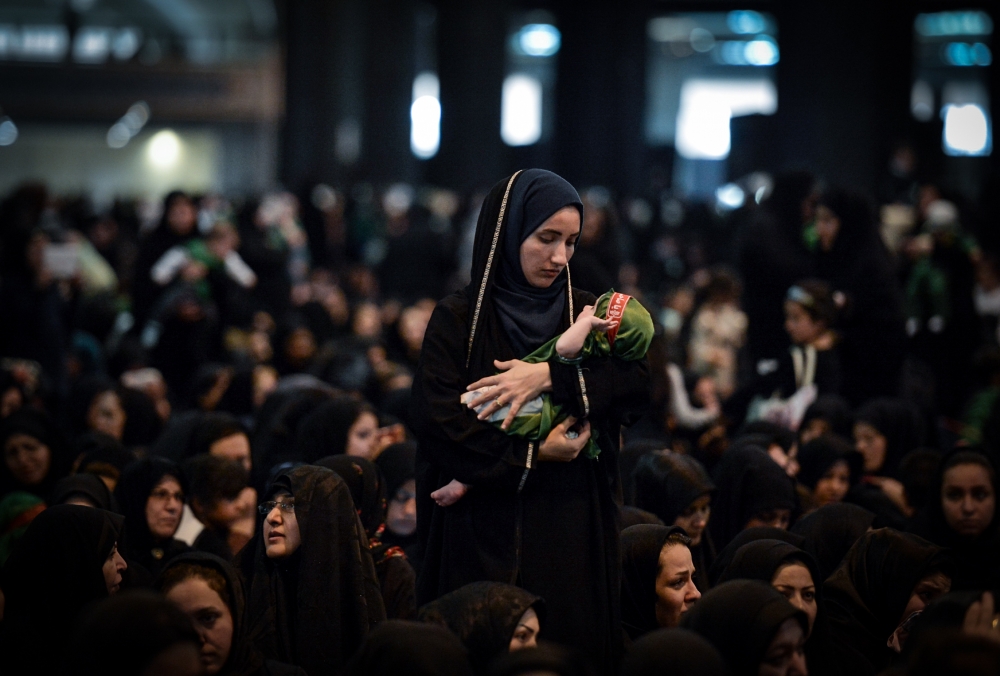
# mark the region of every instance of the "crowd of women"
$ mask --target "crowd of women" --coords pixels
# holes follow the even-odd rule
[[[726,243],[700,241],[667,214],[657,224],[629,201],[624,224],[605,190],[583,192],[549,171],[529,169],[505,178],[470,202],[466,218],[451,193],[388,189],[380,206],[364,190],[345,196],[320,185],[303,205],[287,194],[234,208],[216,196],[167,195],[160,215],[131,221],[124,206],[100,216],[27,185],[0,204],[0,672],[14,674],[557,674],[854,675],[997,674],[999,669],[1000,519],[996,517],[997,462],[1000,458],[1000,347],[991,314],[992,258],[960,224],[959,210],[930,186],[908,192],[914,227],[890,239],[861,195],[825,187],[804,171],[777,177],[771,196],[729,216]],[[576,321],[594,328],[583,351],[562,349]],[[651,324],[648,339],[637,340],[636,317]]]

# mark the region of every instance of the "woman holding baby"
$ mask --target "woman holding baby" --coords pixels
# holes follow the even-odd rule
[[[595,300],[593,294],[573,289],[568,266],[581,230],[583,205],[574,187],[549,171],[534,169],[519,172],[495,185],[485,199],[478,220],[470,286],[440,301],[430,321],[414,386],[412,416],[420,443],[417,471],[418,530],[426,543],[426,556],[418,588],[418,601],[425,602],[474,581],[489,580],[515,584],[547,600],[546,634],[542,637],[576,646],[602,674],[613,672],[623,650],[619,606],[620,575],[618,525],[620,481],[617,465],[620,427],[643,413],[648,393],[648,365],[644,359],[626,361],[612,357],[564,358],[555,352],[549,361],[532,364],[519,360],[568,329]],[[494,412],[508,406],[507,429],[522,406],[543,394],[570,415],[538,442],[507,433],[488,421]],[[454,479],[469,488],[461,498],[441,505],[430,496]],[[580,453],[592,437],[601,451],[595,459]],[[461,395],[482,388],[491,388],[466,404]],[[609,330],[609,323],[593,322],[595,330]]]

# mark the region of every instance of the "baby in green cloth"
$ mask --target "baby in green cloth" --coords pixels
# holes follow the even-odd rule
[[[522,360],[528,363],[541,363],[551,360],[575,364],[593,356],[611,356],[630,361],[641,359],[645,356],[653,337],[654,329],[651,317],[638,301],[627,295],[616,292],[612,289],[601,296],[594,305],[584,307],[574,322],[564,333],[549,341]],[[555,426],[563,422],[569,415],[558,405],[554,404],[548,394],[543,394],[524,404],[518,412],[508,430],[508,434],[536,441],[544,440]],[[454,505],[470,488],[455,479],[430,495],[442,507]],[[511,409],[508,405],[494,412],[486,421],[500,427]],[[598,456],[600,448],[592,436],[582,453],[592,459]],[[488,387],[462,394],[461,401],[467,404],[492,388]],[[480,411],[490,403],[486,396],[474,410]]]

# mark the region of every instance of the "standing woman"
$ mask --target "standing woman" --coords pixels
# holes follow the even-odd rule
[[[595,303],[594,295],[572,289],[568,265],[581,229],[582,204],[574,187],[549,171],[534,169],[517,173],[494,186],[484,202],[477,227],[470,286],[439,302],[429,323],[413,391],[413,416],[420,445],[417,470],[418,529],[427,542],[427,553],[418,587],[418,600],[427,601],[473,581],[490,580],[515,584],[547,599],[549,613],[547,637],[581,649],[601,672],[612,673],[622,650],[619,612],[619,548],[616,497],[621,493],[617,462],[620,425],[643,411],[648,392],[648,366],[645,360],[628,362],[611,358],[590,358],[580,364],[549,362],[529,365],[518,360],[565,330],[585,305]],[[511,404],[510,420],[523,403],[547,391],[571,416],[539,443],[506,434],[483,420],[504,405]],[[429,494],[454,478],[472,487],[456,505],[441,508],[432,502]],[[477,415],[459,401],[463,392],[485,386],[496,386],[489,394],[495,400]],[[602,451],[596,460],[577,456],[593,435]]]

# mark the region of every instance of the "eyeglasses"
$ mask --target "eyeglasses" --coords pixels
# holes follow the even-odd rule
[[[259,513],[266,516],[277,507],[282,513],[289,514],[294,513],[295,503],[290,503],[271,501],[261,503],[258,507]]]

